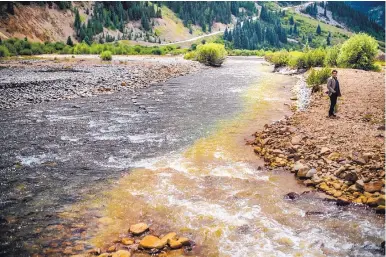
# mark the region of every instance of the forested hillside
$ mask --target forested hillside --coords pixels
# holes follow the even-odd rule
[[[365,32],[377,38],[380,42],[384,42],[384,29],[365,13],[373,9],[380,4],[371,4],[344,2],[306,2],[294,1],[272,2],[255,2],[249,1],[215,2],[197,1],[193,2],[171,1],[162,2],[152,1],[131,2],[127,1],[103,2],[82,2],[50,1],[36,2],[0,2],[1,13],[0,20],[0,38],[7,39],[11,37],[26,38],[33,41],[37,39],[41,42],[54,41],[66,42],[70,46],[78,42],[84,42],[89,45],[93,43],[106,43],[125,40],[131,44],[139,44],[156,45],[191,38],[215,31],[224,31],[223,39],[226,46],[231,49],[300,49],[307,45],[313,48],[335,45],[343,42],[354,32]],[[29,12],[31,19],[27,20]],[[45,24],[41,25],[43,20]]]
[[[316,18],[318,14],[318,5],[325,10],[324,11],[323,15],[327,17],[326,11],[328,10],[332,12],[332,16],[335,20],[340,22],[355,32],[365,32],[375,37],[380,40],[384,40],[385,35],[384,31],[380,25],[371,18],[365,14],[360,11],[353,8],[347,2],[331,1],[325,2],[327,3],[322,2],[318,3],[314,3],[307,6],[303,11],[308,14]]]
[[[381,1],[346,1],[345,3],[350,6],[354,9],[359,11],[359,12],[363,13],[368,16],[371,20],[375,21],[376,23],[384,28],[385,28],[385,2]]]

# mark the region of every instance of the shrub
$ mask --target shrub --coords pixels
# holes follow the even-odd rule
[[[227,55],[227,51],[225,49],[224,45],[213,43],[209,43],[207,44],[198,46],[197,49],[197,60],[202,63],[206,65],[215,66],[221,66]]]
[[[9,52],[8,48],[2,45],[0,45],[0,57],[6,57],[10,56],[10,52]]]
[[[187,52],[184,56],[184,59],[189,60],[196,60],[197,52],[195,51],[189,51],[191,52]]]
[[[267,60],[275,65],[275,67],[280,67],[288,65],[288,63],[290,56],[288,52],[289,51],[279,51],[266,55],[265,57]]]
[[[358,69],[371,70],[375,68],[374,61],[377,54],[378,43],[374,38],[364,33],[360,33],[355,35],[343,43],[337,62],[339,67],[342,67]]]
[[[32,55],[32,53],[31,49],[23,49],[18,53],[21,55]]]
[[[321,49],[313,49],[315,50],[311,50],[306,53],[305,52],[306,65],[307,67],[305,68],[317,67],[321,67],[323,66],[326,53],[325,50]]]
[[[306,81],[309,86],[312,87],[312,92],[317,92],[321,90],[320,84],[321,85],[327,82],[327,80],[331,75],[331,69],[329,68],[323,68],[320,70],[311,69],[309,76],[308,76]]]
[[[162,51],[161,50],[156,48],[157,49],[152,49],[151,53],[154,55],[162,55]]]
[[[324,62],[324,66],[337,67],[337,61],[340,50],[340,46],[338,45],[335,46],[327,49],[327,50]]]
[[[112,55],[111,51],[104,51],[100,54],[100,58],[103,60],[107,61],[111,61],[112,59]]]

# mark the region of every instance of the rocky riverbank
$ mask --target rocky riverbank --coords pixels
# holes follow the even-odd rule
[[[202,66],[196,62],[190,62],[177,57],[143,58],[139,57],[133,60],[127,60],[123,59],[115,62],[103,62],[97,59],[84,59],[74,58],[56,59],[4,60],[0,62],[0,109],[9,108],[31,104],[67,99],[83,97],[89,97],[101,94],[110,94],[114,92],[134,91],[141,88],[154,84],[163,82],[171,78],[187,74],[196,71]]]
[[[255,134],[256,138],[253,144],[255,153],[264,158],[266,166],[272,169],[280,167],[292,172],[305,185],[324,192],[334,198],[347,202],[375,207],[378,213],[385,213],[385,174],[384,163],[385,159],[384,138],[385,122],[384,118],[385,106],[384,71],[380,73],[348,69],[338,69],[338,75],[341,86],[342,96],[338,101],[337,119],[331,119],[327,117],[329,102],[328,96],[324,93],[317,93],[312,96],[310,105],[306,110],[297,112],[290,117],[270,125],[266,125],[264,130]]]

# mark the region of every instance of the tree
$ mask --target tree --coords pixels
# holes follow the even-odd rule
[[[327,36],[327,41],[326,39],[327,43],[327,46],[330,46],[331,45],[330,36]]]
[[[70,46],[73,46],[73,42],[70,36],[68,36],[67,41],[67,43],[66,44]]]
[[[91,44],[90,40],[88,36],[85,36],[84,40],[88,45],[92,45]]]
[[[320,24],[318,24],[316,31],[317,34],[320,35],[321,35],[322,30],[321,29]]]
[[[78,35],[79,33],[79,31],[81,27],[81,23],[79,11],[76,7],[75,12],[75,17],[74,26],[77,33]]]
[[[294,19],[292,15],[289,20],[290,25],[294,25]]]
[[[150,29],[150,26],[148,17],[145,15],[143,15],[141,19],[141,25],[144,30],[147,31]]]
[[[297,26],[296,22],[294,25],[293,32],[295,35],[298,33]]]

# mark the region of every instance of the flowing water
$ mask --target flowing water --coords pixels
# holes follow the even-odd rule
[[[294,77],[271,73],[272,68],[258,58],[231,58],[220,68],[206,69],[197,73],[173,79],[162,85],[153,86],[130,95],[115,94],[86,99],[76,99],[0,111],[1,135],[0,165],[2,178],[1,185],[1,254],[8,256],[28,256],[27,252],[44,252],[48,255],[63,256],[60,246],[85,243],[86,247],[97,246],[102,247],[112,242],[133,223],[145,222],[160,233],[174,231],[193,240],[197,244],[187,256],[382,256],[379,246],[384,239],[384,218],[366,209],[349,206],[340,207],[314,194],[305,194],[296,201],[285,200],[283,196],[290,192],[302,192],[307,190],[297,183],[291,174],[281,171],[268,172],[261,168],[261,163],[246,142],[254,132],[290,113],[288,105],[292,86],[298,82]]]

